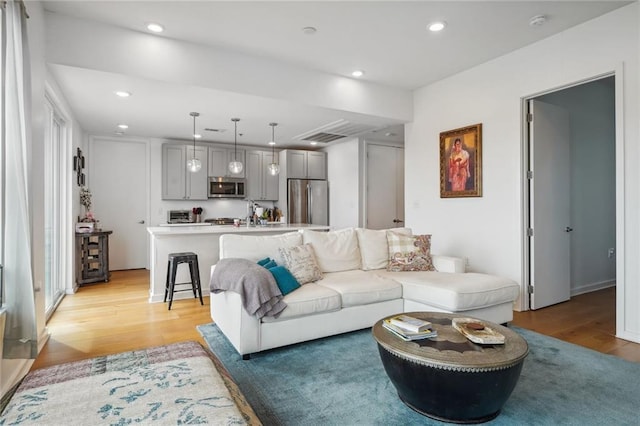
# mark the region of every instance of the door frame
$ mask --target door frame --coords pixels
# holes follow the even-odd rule
[[[360,180],[361,184],[359,192],[361,195],[359,202],[361,215],[359,221],[359,226],[366,227],[368,215],[367,206],[368,201],[367,196],[367,188],[369,184],[367,180],[368,172],[368,159],[367,157],[369,145],[378,145],[397,148],[405,149],[404,143],[377,140],[373,139],[369,139],[362,137],[359,142],[361,147],[360,156],[361,157],[360,162],[361,165],[360,170]],[[403,173],[403,180],[406,176],[406,166]],[[406,219],[402,226],[406,226]],[[406,213],[406,207],[405,209],[405,215]]]
[[[60,175],[59,210],[61,228],[59,232],[60,244],[60,266],[59,277],[62,281],[65,295],[75,293],[74,262],[73,250],[74,246],[73,187],[75,174],[72,170],[72,149],[74,134],[74,120],[62,100],[49,82],[45,80],[45,102],[48,102],[65,123],[65,128],[60,143],[60,158],[59,171]],[[54,306],[51,312],[46,313],[47,321],[55,310],[61,299]]]
[[[522,213],[521,224],[522,264],[521,291],[518,305],[521,311],[529,311],[530,301],[529,287],[531,275],[529,241],[527,230],[530,219],[529,204],[529,185],[527,173],[529,169],[529,137],[527,117],[528,111],[528,101],[543,95],[613,76],[615,80],[615,141],[616,225],[616,335],[619,336],[624,330],[624,299],[626,278],[625,273],[625,213],[624,184],[625,183],[624,144],[623,64],[619,64],[609,71],[522,97],[521,102],[521,209]]]

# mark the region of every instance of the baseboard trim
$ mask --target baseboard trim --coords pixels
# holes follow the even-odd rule
[[[572,288],[570,292],[571,297],[595,291],[601,290],[607,288],[616,286],[616,281],[614,278],[613,280],[609,280],[593,283],[587,284],[576,288]]]

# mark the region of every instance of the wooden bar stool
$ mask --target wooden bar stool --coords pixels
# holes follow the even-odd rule
[[[199,273],[199,269],[197,255],[192,252],[184,252],[180,253],[170,253],[168,256],[167,277],[165,287],[164,302],[167,302],[167,295],[169,298],[169,303],[168,308],[170,311],[174,293],[182,291],[193,291],[194,297],[195,298],[199,297],[202,306],[203,304],[202,293]],[[191,282],[175,283],[178,266],[182,263],[188,263],[190,272]],[[191,289],[174,290],[176,285],[185,285],[190,283]]]

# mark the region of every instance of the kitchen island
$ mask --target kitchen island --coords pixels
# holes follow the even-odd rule
[[[231,225],[204,225],[197,226],[166,226],[148,227],[147,230],[150,235],[150,287],[149,302],[163,302],[167,270],[168,253],[193,252],[198,255],[199,270],[203,296],[209,296],[209,277],[212,265],[216,264],[219,259],[219,237],[224,234],[239,233],[248,235],[279,234],[305,229],[323,231],[329,230],[330,226],[303,224],[275,224],[252,226],[248,227],[245,225],[238,227]],[[189,282],[188,268],[180,266],[176,279],[176,283]],[[193,297],[190,292],[181,292],[174,295],[174,300],[184,299]]]

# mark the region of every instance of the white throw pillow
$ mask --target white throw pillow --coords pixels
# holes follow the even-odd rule
[[[349,270],[356,270],[361,268],[361,256],[356,235],[353,227],[341,230],[325,232],[303,230],[303,244],[312,244],[317,260],[322,272],[337,272]]]
[[[389,257],[387,234],[388,230],[373,230],[362,228],[357,228],[356,233],[362,259],[362,270],[374,270],[387,268]],[[410,228],[393,228],[391,231],[410,236],[412,232]]]
[[[323,277],[321,270],[317,263],[313,247],[309,244],[304,244],[299,246],[287,248],[280,248],[279,250],[285,266],[301,285],[304,284],[322,279]]]

